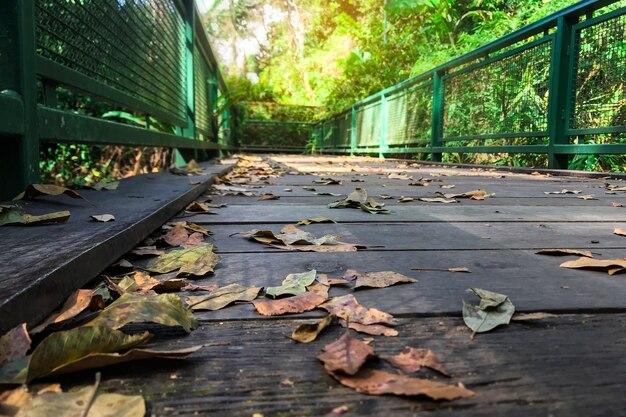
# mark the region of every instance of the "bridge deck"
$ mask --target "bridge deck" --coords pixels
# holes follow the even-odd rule
[[[612,203],[626,204],[626,192],[608,193],[607,183],[624,186],[623,180],[537,175],[500,171],[420,165],[402,161],[336,157],[272,156],[273,161],[287,165],[290,172],[250,190],[255,193],[272,192],[281,199],[260,201],[257,196],[214,196],[212,202],[228,204],[214,215],[185,216],[185,220],[200,224],[215,233],[210,238],[223,258],[214,275],[194,284],[278,285],[287,274],[313,269],[337,278],[347,269],[397,272],[419,279],[415,284],[360,290],[355,293],[360,303],[396,315],[398,337],[373,336],[371,344],[379,354],[395,354],[407,346],[434,350],[451,374],[450,382],[463,384],[477,393],[475,397],[440,403],[422,397],[368,396],[344,387],[326,374],[316,357],[322,348],[345,332],[339,325],[329,328],[312,344],[297,344],[288,337],[299,323],[326,313],[320,310],[277,318],[260,317],[250,304],[242,303],[218,311],[198,313],[202,326],[187,337],[162,335],[165,343],[177,347],[207,343],[211,345],[183,361],[145,361],[103,369],[102,389],[147,396],[150,415],[309,416],[325,416],[338,406],[348,406],[345,415],[442,416],[578,416],[626,415],[626,364],[622,347],[626,341],[626,282],[623,275],[559,268],[560,262],[577,258],[535,255],[536,250],[547,248],[587,249],[603,260],[626,257],[626,237],[613,234],[614,228],[626,227],[626,207],[615,207]],[[317,236],[327,233],[340,234],[344,241],[368,247],[357,252],[339,253],[290,252],[273,249],[232,234],[253,229],[278,229],[315,215],[329,217],[339,222],[308,225],[305,229]],[[473,300],[465,291],[472,286],[509,295],[518,313],[545,312],[555,315],[541,320],[519,321],[472,338],[461,317],[462,300]],[[356,209],[329,209],[326,204],[341,198],[359,186],[390,208],[389,214],[369,214]],[[398,197],[436,197],[435,192],[461,193],[480,188],[494,195],[486,200],[458,199],[459,203],[398,202]],[[67,384],[90,383],[94,372],[84,372],[61,378]],[[415,268],[446,268],[468,267],[471,273],[411,270]],[[343,181],[341,185],[320,185],[312,181],[327,176]],[[319,192],[339,193],[342,197],[316,195],[302,187],[313,187]],[[350,289],[332,287],[331,296],[351,293]],[[431,179],[429,186],[410,186],[420,178]],[[582,191],[578,194],[544,194],[565,189]],[[389,173],[408,175],[414,179],[390,179]],[[395,197],[381,201],[381,193]],[[593,194],[594,200],[580,199]]]

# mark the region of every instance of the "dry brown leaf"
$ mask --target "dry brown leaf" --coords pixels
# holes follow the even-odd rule
[[[560,191],[555,191],[545,192],[543,193],[549,195],[552,194],[579,194],[583,191],[579,190],[573,190],[563,189]]]
[[[328,299],[329,295],[330,284],[327,285],[320,282],[314,282],[314,283],[308,286],[307,287],[307,291],[313,293],[317,294],[321,296],[325,297],[325,299]]]
[[[302,220],[297,223],[299,225],[308,225],[314,223],[337,223],[336,221],[326,217],[320,216],[316,217],[315,217]]]
[[[313,342],[322,331],[331,324],[335,317],[334,315],[330,314],[326,316],[326,317],[319,321],[314,323],[308,323],[302,324],[295,329],[291,335],[292,339],[301,343],[308,343]]]
[[[353,322],[349,322],[349,323],[345,320],[338,320],[341,326],[349,328],[358,332],[367,334],[372,335],[380,335],[388,337],[394,337],[398,336],[398,331],[392,328],[379,324],[371,324],[367,325]]]
[[[349,269],[345,271],[342,277],[344,280],[348,281],[352,281],[356,279],[357,279],[360,274],[358,271],[351,269]]]
[[[578,199],[589,200],[599,200],[592,195],[584,195],[582,196],[577,196]]]
[[[218,214],[216,213],[211,211],[209,205],[206,203],[195,201],[194,201],[186,207],[185,211],[186,211],[190,213],[213,214]]]
[[[366,308],[359,304],[357,300],[351,293],[340,297],[333,298],[320,306],[322,308],[342,319],[346,320],[352,323],[358,323],[367,325],[372,324],[381,324],[381,323],[393,325],[395,322],[392,315],[373,308]]]
[[[276,200],[280,199],[280,197],[271,193],[261,193],[260,196],[259,201],[270,200]]]
[[[455,188],[455,185],[450,184],[448,185],[440,185],[440,188],[445,189],[450,189]]]
[[[540,312],[536,312],[534,313],[524,313],[516,314],[510,319],[513,321],[522,321],[539,320],[558,317],[557,315],[548,313]]]
[[[620,259],[606,260],[594,259],[586,257],[582,257],[574,261],[563,262],[559,267],[575,269],[588,269],[606,271],[611,275],[621,271],[626,270],[626,259]]]
[[[420,201],[427,202],[445,203],[444,204],[454,203],[458,203],[459,201],[454,199],[440,198],[432,198],[422,197],[417,199]]]
[[[181,278],[169,278],[162,280],[157,279],[144,272],[138,271],[134,273],[133,279],[139,291],[154,291],[158,293],[166,292],[179,291],[189,283],[186,280]]]
[[[384,371],[367,369],[369,370],[364,370],[353,376],[336,373],[330,374],[343,385],[364,393],[371,395],[376,395],[391,394],[409,396],[425,395],[435,400],[453,400],[459,398],[466,398],[475,395],[474,391],[469,390],[462,386],[458,385],[449,385],[424,379],[413,378],[403,375],[392,374]]]
[[[318,359],[324,363],[324,367],[326,371],[332,374],[338,371],[349,375],[353,375],[357,373],[365,362],[367,358],[374,355],[374,349],[368,345],[352,336],[348,333],[346,333],[334,342],[327,345],[323,348],[323,353],[318,356]]]
[[[354,288],[368,287],[377,288],[383,288],[402,283],[410,283],[417,282],[417,280],[392,271],[381,271],[379,272],[372,272],[364,274],[358,274]]]
[[[186,303],[194,310],[209,310],[214,311],[223,308],[232,303],[239,301],[250,302],[256,298],[261,289],[260,287],[244,287],[238,284],[231,284],[218,289],[208,295],[196,296],[191,296],[186,299]]]
[[[274,300],[264,301],[252,301],[255,308],[261,315],[270,316],[300,313],[312,310],[324,302],[327,298],[321,295],[310,292],[306,292],[306,293],[291,297]]]
[[[593,253],[590,251],[579,250],[573,249],[543,249],[534,253],[539,254],[553,256],[561,256],[576,255],[586,257],[593,258]]]
[[[17,326],[2,336],[0,338],[0,365],[25,356],[31,346],[31,340],[25,323],[24,323]]]
[[[388,361],[391,365],[405,373],[411,373],[419,371],[423,366],[437,371],[446,376],[450,376],[443,366],[439,361],[436,355],[431,350],[425,349],[418,349],[410,347],[406,347],[401,353],[393,356],[380,356],[381,359]]]
[[[65,187],[55,185],[45,184],[30,184],[25,190],[17,196],[12,200],[17,200],[34,198],[40,196],[46,195],[51,196],[56,196],[64,194],[72,198],[79,199],[88,200],[83,197],[78,193]]]
[[[619,228],[615,228],[613,232],[614,234],[622,236],[626,236],[626,230]]]
[[[79,289],[70,295],[58,312],[55,312],[36,327],[31,330],[31,334],[39,333],[52,324],[60,323],[75,317],[84,311],[89,309],[94,311],[104,309],[104,301],[101,295],[96,294],[94,290],[86,289]]]
[[[454,193],[444,194],[440,192],[437,193],[448,199],[461,198],[467,198],[477,200],[483,200],[491,196],[484,190],[482,189],[476,189],[478,190],[473,190],[465,193],[461,193],[455,194]]]
[[[415,200],[415,199],[411,197],[407,197],[401,196],[397,202],[404,203],[410,202]]]
[[[205,286],[192,284],[188,284],[181,288],[181,291],[186,291],[191,292],[198,291],[215,292],[218,288],[219,287],[215,284],[211,284],[213,285]]]

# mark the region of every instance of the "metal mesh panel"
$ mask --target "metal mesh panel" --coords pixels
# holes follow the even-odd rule
[[[312,127],[311,123],[285,122],[277,122],[246,120],[242,137],[240,142],[241,146],[278,147],[293,147],[304,148],[311,137]]]
[[[211,121],[211,107],[209,91],[209,84],[211,76],[210,72],[197,46],[194,49],[194,86],[195,92],[194,96],[195,100],[195,117],[196,127],[204,131],[208,134],[212,134]]]
[[[388,119],[387,130],[387,144],[391,146],[409,144],[417,144],[428,143],[430,139],[432,116],[432,96],[433,92],[432,80],[430,79],[388,98],[387,101],[387,115]]]
[[[157,107],[180,118],[184,118],[184,26],[182,18],[172,0],[36,0],[36,33],[37,51],[39,55],[117,89],[138,99],[153,107]]]
[[[444,137],[459,137],[489,134],[545,131],[547,127],[547,117],[551,42],[544,42],[507,57],[473,69],[457,73],[444,78]]]
[[[380,144],[381,132],[381,103],[377,103],[358,109],[357,112],[357,142],[359,146],[377,146]]]
[[[584,28],[577,33],[576,49],[578,53],[577,68],[575,83],[574,111],[571,116],[570,124],[572,128],[594,128],[626,125],[626,15],[621,15],[606,21]]]

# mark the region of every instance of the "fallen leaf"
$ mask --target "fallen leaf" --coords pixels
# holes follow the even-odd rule
[[[302,220],[297,223],[299,225],[308,225],[314,223],[337,223],[336,221],[326,217],[320,216],[319,217],[315,217]]]
[[[481,300],[479,305],[468,304],[463,300],[463,318],[466,325],[475,333],[479,333],[486,332],[500,325],[509,324],[511,318],[515,311],[515,307],[506,295],[476,288],[470,288],[469,290],[479,297]]]
[[[101,215],[91,215],[91,218],[96,221],[99,222],[105,222],[114,221],[115,219],[115,217],[113,215],[109,214],[103,214]]]
[[[380,356],[381,359],[388,361],[391,365],[405,373],[411,373],[419,371],[423,366],[437,371],[446,376],[450,376],[443,366],[439,361],[436,355],[431,350],[425,349],[418,349],[410,347],[406,347],[401,353],[393,356]]]
[[[272,193],[261,193],[260,196],[259,201],[270,200],[276,200],[280,199],[280,197],[275,195]]]
[[[182,271],[182,268],[185,267],[185,272],[195,274],[206,270],[210,273],[212,263],[217,259],[213,256],[213,245],[199,245],[188,249],[184,249],[174,250],[163,255],[156,259],[146,270],[158,273],[166,273],[178,270]]]
[[[215,292],[218,288],[219,287],[215,284],[209,285],[207,286],[191,284],[188,284],[181,288],[181,291],[193,292],[198,291]]]
[[[579,190],[570,190],[564,189],[560,191],[555,191],[545,192],[543,193],[549,195],[552,194],[579,194],[583,191]]]
[[[186,221],[182,222],[174,222],[169,224],[172,228],[181,225],[191,232],[196,232],[201,234],[205,236],[211,235],[212,233],[203,227],[191,222],[187,222]]]
[[[45,223],[60,223],[68,221],[71,213],[68,211],[55,212],[42,215],[32,215],[26,214],[23,208],[17,205],[0,205],[0,226],[7,225],[31,225]]]
[[[103,297],[94,290],[86,289],[79,289],[70,295],[58,312],[53,313],[40,324],[31,330],[30,334],[37,334],[44,330],[49,326],[53,324],[58,324],[75,317],[86,310],[98,311],[104,308],[104,302]]]
[[[340,193],[324,192],[316,192],[313,194],[323,196],[332,196],[337,197],[342,195]]]
[[[360,274],[358,271],[351,269],[349,269],[345,271],[342,277],[344,280],[348,281],[352,281],[356,279],[357,279]]]
[[[273,244],[278,244],[294,246],[295,245],[313,245],[317,246],[326,245],[334,245],[341,244],[340,240],[340,236],[328,234],[318,238],[311,233],[299,229],[292,225],[288,225],[283,228],[280,234],[276,234],[270,230],[261,230],[255,229],[245,232],[240,232],[239,234],[251,240],[270,245]]]
[[[405,174],[391,173],[386,177],[390,179],[407,180],[414,180],[414,178]]]
[[[31,346],[31,341],[25,322],[12,329],[2,336],[0,338],[0,366],[6,363],[25,356]]]
[[[464,273],[471,273],[470,269],[466,267],[454,267],[450,268],[412,268],[412,270],[421,271],[437,271],[443,272]]]
[[[599,200],[592,195],[584,195],[582,196],[577,196],[578,199],[589,200]]]
[[[313,181],[314,183],[322,185],[341,185],[342,183],[342,181],[331,178],[320,178],[322,179],[317,179]]]
[[[184,210],[190,213],[212,214],[218,214],[212,211],[211,212],[209,205],[206,203],[195,201],[191,203]]]
[[[271,316],[295,313],[300,313],[312,310],[327,300],[327,297],[310,292],[291,297],[266,301],[262,301],[256,300],[252,302],[256,310],[262,315],[267,316]]]
[[[481,189],[476,189],[478,190],[474,190],[464,193],[457,193],[459,194],[451,193],[446,193],[446,194],[439,192],[437,193],[448,199],[461,198],[467,198],[477,200],[483,200],[491,196],[485,190]]]
[[[197,327],[198,323],[194,315],[184,305],[178,295],[172,294],[149,294],[141,295],[126,293],[120,296],[117,300],[103,310],[97,317],[89,322],[85,326],[93,327],[98,326],[103,324],[113,329],[118,329],[130,323],[154,323],[172,327],[181,327],[188,333]]]
[[[132,250],[131,251],[132,254],[139,256],[160,256],[165,254],[166,253],[162,250],[157,249],[156,246],[146,246],[142,247],[137,247]]]
[[[415,199],[411,197],[407,197],[401,196],[398,201],[398,202],[403,203],[414,201]]]
[[[120,181],[113,181],[109,182],[98,182],[88,187],[98,191],[112,191],[117,189],[120,183]]]
[[[334,415],[340,415],[345,413],[349,411],[350,410],[348,406],[347,405],[343,405],[338,407],[333,408],[329,414],[329,415],[333,416]]]
[[[142,417],[146,411],[144,400],[142,396],[129,396],[106,393],[98,394],[97,391],[100,380],[99,372],[96,376],[96,383],[92,386],[85,387],[65,394],[60,389],[47,389],[34,393],[32,391],[27,393],[21,407],[10,414],[19,417],[39,417],[46,416],[69,417],[87,416],[98,417]]]
[[[612,206],[615,207],[623,207],[623,204],[621,203],[616,202],[612,202]]]
[[[560,267],[574,269],[587,269],[607,271],[610,276],[618,272],[626,270],[626,259],[615,259],[609,260],[591,259],[586,257],[582,257],[574,261],[568,261],[561,264]]]
[[[445,203],[444,204],[454,203],[458,203],[459,201],[454,199],[440,198],[441,197],[435,198],[422,197],[417,199],[420,201],[427,202]]]
[[[393,199],[394,197],[390,195],[384,194],[382,194],[378,196],[380,197],[380,198],[384,200],[386,200]]]
[[[64,194],[72,198],[78,199],[82,199],[88,201],[78,193],[65,187],[55,185],[37,184],[32,184],[26,187],[25,191],[16,196],[13,200],[29,199],[45,195],[52,196],[56,196]]]
[[[403,375],[392,374],[384,371],[367,369],[352,376],[339,373],[330,374],[343,385],[364,393],[371,395],[378,395],[391,394],[409,396],[423,395],[435,400],[453,400],[459,398],[466,398],[475,395],[473,391],[469,390],[462,386],[458,385],[449,385],[434,381],[423,379],[413,378]]]
[[[626,236],[626,230],[618,228],[615,228],[613,232],[614,234],[622,236]]]
[[[335,318],[335,315],[329,314],[321,320],[314,323],[307,323],[299,325],[293,332],[291,336],[293,340],[297,341],[301,343],[309,343],[313,342],[322,331],[330,325]]]
[[[346,320],[352,323],[358,323],[367,325],[372,324],[381,324],[381,323],[393,325],[395,322],[392,315],[373,308],[366,308],[359,304],[357,300],[352,294],[342,296],[333,298],[320,306],[322,308],[342,319]]]
[[[372,335],[380,335],[388,337],[394,337],[398,336],[398,331],[392,328],[379,324],[369,324],[367,325],[359,323],[351,322],[348,323],[347,321],[342,319],[339,322],[341,326],[349,328],[358,332],[367,334]]]
[[[165,279],[161,280],[140,271],[136,271],[132,278],[140,291],[154,291],[157,293],[179,291],[189,284],[186,279],[169,277]]]
[[[590,251],[579,250],[573,249],[543,249],[534,253],[539,254],[553,256],[563,256],[576,255],[586,257],[593,258],[593,253]]]
[[[313,245],[269,245],[278,249],[290,251],[311,252],[316,252],[320,253],[329,252],[357,252],[361,245],[352,244],[348,243],[340,243],[335,244]]]
[[[215,268],[221,259],[221,255],[213,253],[212,250],[203,253],[194,261],[186,264],[181,267],[177,274],[177,275],[194,276],[200,277],[205,275],[209,273],[213,273]]]
[[[316,278],[316,270],[311,270],[306,272],[290,274],[283,280],[281,286],[273,287],[267,287],[265,290],[266,295],[273,297],[277,297],[283,295],[298,295],[306,292],[306,288],[314,282]]]
[[[356,188],[353,192],[349,193],[346,198],[329,204],[328,208],[358,208],[369,213],[388,213],[388,211],[383,204],[378,202],[372,198],[368,198],[366,190],[361,188]]]
[[[392,271],[382,271],[380,272],[372,272],[364,274],[358,274],[354,288],[370,287],[375,288],[385,288],[400,283],[408,283],[417,282],[417,280]]]
[[[354,375],[360,370],[362,366],[370,356],[374,356],[374,349],[368,345],[350,335],[349,333],[346,333],[337,340],[327,345],[322,349],[323,353],[318,356],[318,359],[323,362],[325,370],[332,374],[338,371],[350,375]]]
[[[177,175],[198,175],[203,173],[203,169],[199,165],[194,159],[193,159],[188,162],[186,166],[182,168],[179,168],[175,166],[170,167],[170,173]]]
[[[540,312],[536,312],[534,313],[524,313],[516,314],[512,317],[511,321],[524,321],[539,320],[558,317],[557,315],[548,313]]]
[[[186,302],[191,309],[196,310],[210,310],[212,311],[221,309],[234,302],[241,301],[250,302],[256,298],[261,289],[258,287],[244,287],[238,284],[231,284],[220,288],[208,295],[196,296],[187,297]]]
[[[455,185],[450,184],[448,185],[440,185],[440,188],[445,189],[450,189],[455,188]]]
[[[146,332],[134,335],[128,335],[105,326],[87,327],[82,326],[68,330],[55,332],[46,337],[34,350],[31,355],[5,364],[0,370],[0,383],[11,384],[22,384],[58,371],[72,363],[82,359],[92,354],[101,353],[110,353],[129,349],[145,342],[150,338],[150,334]]]
[[[330,284],[326,285],[316,281],[312,284],[308,286],[307,287],[307,292],[315,293],[316,294],[322,296],[326,299],[328,299],[329,295]]]

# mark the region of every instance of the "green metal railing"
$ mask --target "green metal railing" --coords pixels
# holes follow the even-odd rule
[[[546,154],[549,168],[566,168],[570,157],[576,154],[626,154],[626,9],[624,1],[585,0],[415,77],[365,98],[341,113],[319,123],[315,128],[316,148],[324,152],[359,154],[375,154],[428,153],[433,161],[441,161],[443,153]]]
[[[46,142],[62,142],[172,147],[197,152],[201,150],[216,151],[230,148],[230,118],[227,110],[217,110],[218,97],[226,92],[226,85],[220,73],[193,0],[5,0],[0,5],[0,138],[3,148],[0,158],[0,199],[14,196],[28,184],[39,181],[39,145]],[[145,116],[145,125],[141,127],[118,123],[81,113],[78,109],[62,110],[57,98],[61,88],[108,103],[114,108]],[[151,120],[169,128],[159,130]]]

